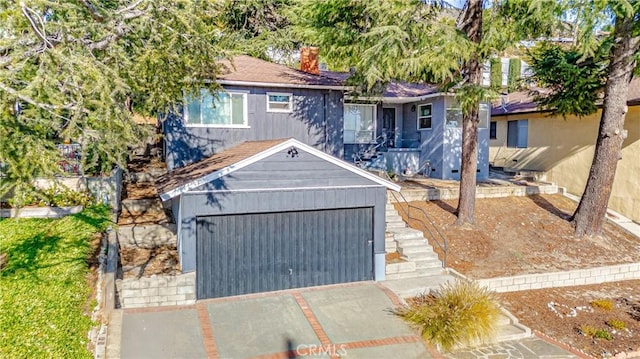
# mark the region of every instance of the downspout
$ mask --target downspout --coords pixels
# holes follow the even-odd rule
[[[324,142],[324,152],[327,153],[327,141],[328,137],[327,124],[327,107],[326,109],[327,103],[326,98],[327,94],[323,92],[323,123],[324,139],[323,144]]]

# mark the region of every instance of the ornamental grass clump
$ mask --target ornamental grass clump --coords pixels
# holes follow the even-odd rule
[[[435,344],[444,350],[449,351],[455,347],[468,345],[489,340],[495,335],[500,311],[498,302],[492,292],[474,282],[457,281],[453,283],[444,283],[439,290],[432,294],[424,294],[410,300],[407,305],[396,310],[396,314],[419,328],[424,339]]]

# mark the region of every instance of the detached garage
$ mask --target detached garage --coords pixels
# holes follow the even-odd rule
[[[293,139],[279,140],[246,142],[198,162],[175,170],[159,178],[156,183],[163,201],[170,201],[178,233],[178,247],[183,272],[196,271],[196,290],[198,299],[219,297],[312,286],[370,280],[384,280],[385,254],[384,242],[386,189],[399,190],[399,186]]]

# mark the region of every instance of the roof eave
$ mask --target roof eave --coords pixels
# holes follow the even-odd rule
[[[325,153],[301,142],[295,139],[289,139],[274,146],[242,160],[187,183],[165,192],[159,195],[162,201],[166,201],[226,175],[288,148],[292,146],[298,147],[306,152],[321,158],[340,167],[348,170],[394,191],[399,192],[401,188],[400,186],[335,157]]]
[[[304,84],[277,83],[269,82],[242,81],[234,80],[229,80],[219,79],[215,81],[219,84],[224,85],[251,86],[260,87],[287,88],[310,89],[338,90],[341,91],[351,91],[355,88],[351,86],[333,85],[326,85]]]
[[[356,96],[346,95],[344,100],[357,100],[381,102],[389,104],[402,104],[421,101],[437,97],[444,96],[455,96],[455,94],[446,92],[439,92],[435,93],[418,96],[393,97],[377,96]]]

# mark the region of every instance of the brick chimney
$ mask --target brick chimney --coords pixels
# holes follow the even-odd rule
[[[319,48],[317,47],[302,47],[300,51],[301,51],[300,62],[300,70],[308,73],[318,75],[319,73],[319,64],[318,60]]]

